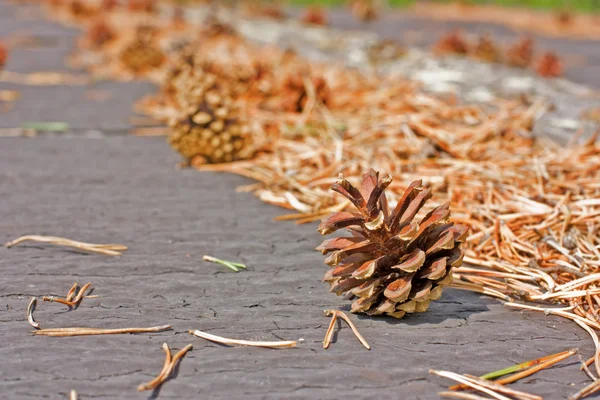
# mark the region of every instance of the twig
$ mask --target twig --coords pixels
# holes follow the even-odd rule
[[[349,318],[342,312],[338,310],[329,309],[325,311],[325,315],[332,317],[331,321],[326,333],[325,338],[323,342],[323,348],[327,349],[330,345],[333,333],[333,329],[336,321],[338,317],[343,319],[350,327],[357,338],[364,347],[368,350],[372,349],[370,346],[361,334],[360,334],[355,326]]]
[[[204,255],[203,260],[223,265],[227,267],[235,272],[239,272],[239,268],[247,269],[245,268],[247,267],[243,264],[229,261],[222,260],[212,256]]]
[[[120,256],[122,251],[128,250],[126,246],[117,244],[96,244],[81,242],[59,237],[50,236],[26,235],[18,238],[12,241],[5,243],[5,247],[9,248],[25,241],[34,241],[44,243],[73,247],[81,250],[114,256]]]
[[[27,310],[27,316],[29,324],[33,327],[37,329],[41,329],[39,323],[35,322],[34,318],[33,317],[33,312],[35,309],[37,302],[36,298],[32,297],[29,303]]]
[[[151,381],[145,384],[141,384],[138,388],[138,391],[152,390],[160,386],[168,379],[172,372],[178,360],[182,358],[188,351],[192,349],[192,344],[189,344],[182,349],[171,358],[171,353],[169,348],[167,344],[163,342],[163,349],[166,354],[165,362],[161,371],[157,377]]]
[[[296,341],[277,341],[273,342],[261,341],[252,341],[233,339],[226,338],[206,333],[202,331],[198,330],[189,330],[188,333],[203,338],[207,340],[226,345],[231,345],[250,346],[255,347],[278,348],[289,348],[296,347]]]
[[[37,331],[32,331],[36,335],[58,337],[69,337],[73,336],[96,335],[121,334],[147,333],[160,332],[172,329],[171,325],[160,326],[145,328],[127,328],[111,329],[91,328],[83,327],[61,328],[42,329]]]

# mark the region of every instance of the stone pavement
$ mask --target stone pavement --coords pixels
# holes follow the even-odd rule
[[[0,248],[0,394],[7,399],[65,399],[72,388],[78,390],[81,399],[214,398],[219,399],[341,398],[434,399],[450,382],[427,375],[430,368],[478,374],[578,346],[586,359],[594,348],[587,334],[570,322],[553,316],[508,310],[495,300],[451,289],[425,313],[398,321],[350,315],[373,349],[367,352],[344,324],[330,348],[323,351],[321,342],[330,319],[323,317],[323,309],[345,307],[348,302],[329,293],[321,278],[325,270],[322,256],[312,249],[322,241],[314,226],[272,221],[283,210],[264,204],[249,194],[235,193],[235,187],[250,181],[236,176],[174,169],[179,159],[161,139],[127,136],[132,101],[153,89],[146,83],[102,83],[85,86],[31,87],[0,83],[0,89],[17,89],[22,93],[13,110],[0,115],[0,127],[13,127],[27,121],[59,120],[71,124],[70,132],[32,137],[0,138],[0,240],[4,242],[24,234],[56,235],[96,243],[121,243],[130,246],[121,258],[86,254],[54,246],[23,244],[11,249]],[[71,48],[76,32],[43,20],[40,15],[26,16],[6,2],[0,2],[0,37],[24,31],[47,39],[51,47],[13,51],[6,70],[22,72],[62,69],[63,60]],[[35,316],[43,327],[83,326],[109,328],[171,324],[174,330],[155,334],[57,338],[32,336],[24,313],[31,296],[64,295],[73,282],[92,282],[97,299],[86,299],[76,311],[54,303],[39,303]],[[564,398],[588,382],[576,358],[517,383],[513,387],[550,398]],[[137,393],[136,387],[158,375],[164,358],[161,345],[164,341],[177,350],[192,342],[195,348],[182,360],[175,377],[155,393]],[[186,334],[187,329],[199,329],[222,336],[258,340],[303,339],[295,349],[226,348]],[[224,267],[201,261],[204,254],[245,262],[249,270],[235,274]],[[100,90],[110,97],[103,101],[88,100],[87,92]]]

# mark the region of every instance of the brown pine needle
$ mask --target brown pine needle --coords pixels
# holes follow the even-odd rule
[[[498,379],[495,383],[502,385],[515,382],[521,379],[529,376],[537,372],[545,369],[573,355],[577,353],[578,349],[572,349],[559,355],[555,358],[548,360],[530,368],[526,370],[515,374],[505,378]]]
[[[587,359],[584,363],[585,366],[588,367],[594,362],[595,358],[595,356],[590,357],[588,360]],[[583,366],[581,368],[583,371]]]
[[[323,341],[323,348],[325,349],[329,348],[332,338],[334,330],[335,325],[337,320],[337,316],[333,315],[331,319],[331,321],[327,330],[326,333],[325,337]]]
[[[142,384],[138,387],[138,391],[153,389],[159,385],[162,380],[164,380],[164,376],[167,371],[172,360],[172,356],[169,348],[167,344],[163,343],[162,347],[165,352],[165,361],[161,370],[158,376],[146,384]]]
[[[333,330],[336,321],[338,317],[344,320],[349,326],[352,330],[355,335],[362,345],[368,350],[372,349],[364,338],[358,331],[358,330],[349,318],[342,312],[338,310],[328,309],[330,310],[325,310],[325,316],[332,316],[332,319],[323,342],[323,348],[328,348],[330,344],[333,334]]]
[[[469,375],[462,375],[447,371],[442,371],[430,370],[429,373],[454,380],[480,391],[500,400],[511,400],[507,397],[503,396],[503,394],[509,395],[521,400],[542,400],[541,396],[534,395],[527,393],[511,389],[497,383]]]
[[[462,375],[447,371],[437,371],[430,368],[429,373],[454,380],[463,384],[471,388],[478,390],[487,394],[491,396],[496,399],[503,400],[510,400],[510,399],[495,392],[486,387],[484,387],[472,382]]]
[[[438,395],[442,397],[459,399],[466,400],[487,400],[491,399],[489,397],[485,397],[470,393],[458,392],[447,391],[443,392],[438,392]]]
[[[79,303],[83,298],[85,293],[89,288],[91,286],[91,282],[89,282],[86,284],[81,288],[73,301],[74,303],[79,304]]]
[[[258,347],[275,348],[289,348],[296,347],[296,341],[252,341],[233,339],[226,338],[206,333],[202,331],[198,330],[189,330],[188,333],[205,339],[211,341],[222,344],[231,346],[235,345],[244,346]]]
[[[72,308],[78,307],[80,303],[84,297],[88,298],[97,296],[84,296],[85,292],[88,290],[91,285],[91,281],[86,284],[77,292],[78,285],[77,281],[71,288],[67,294],[66,299],[59,298],[52,296],[45,296],[41,299],[44,301],[55,302],[66,305]]]
[[[576,353],[578,349],[572,349],[547,356],[541,357],[537,359],[528,361],[494,372],[481,376],[478,378],[490,380],[498,377],[516,372],[518,373],[505,378],[502,378],[494,381],[495,383],[502,384],[511,383],[528,376],[543,369],[547,368],[564,359]],[[448,388],[450,390],[459,390],[467,388],[463,385],[454,385]],[[493,373],[496,375],[492,377]]]
[[[597,380],[582,389],[568,398],[570,400],[577,400],[582,399],[600,390],[600,380]]]
[[[82,250],[106,255],[117,256],[122,255],[121,251],[127,250],[127,246],[116,244],[95,244],[76,241],[60,237],[33,235],[26,235],[5,243],[5,247],[9,248],[25,241],[33,241],[43,243],[53,244],[63,246],[73,247]]]
[[[161,371],[157,377],[151,381],[145,384],[142,384],[138,387],[138,391],[152,390],[160,386],[168,379],[172,372],[178,360],[182,358],[188,351],[192,349],[192,344],[189,344],[179,351],[176,355],[171,358],[171,353],[169,348],[167,344],[163,342],[163,349],[166,354],[165,362]]]
[[[77,392],[73,389],[70,391],[70,395],[69,400],[77,400],[78,398]]]
[[[52,328],[33,331],[35,335],[58,337],[68,337],[75,336],[96,335],[123,334],[148,333],[160,332],[172,329],[171,325],[160,326],[145,328],[126,328],[112,329],[92,328],[82,327],[60,328]]]
[[[35,309],[37,302],[36,298],[32,297],[29,303],[27,310],[27,316],[29,324],[33,327],[37,329],[40,329],[40,325],[34,320],[33,316],[33,312]]]
[[[68,292],[66,298],[64,298],[68,301],[72,301],[73,297],[76,295],[76,291],[78,287],[78,282],[75,282],[71,288]]]
[[[592,372],[591,372],[588,367],[580,355],[579,358],[580,359],[581,365],[580,369],[584,371],[588,377],[594,381],[597,381],[598,379],[598,378],[594,376]],[[593,363],[593,359],[592,357],[592,361]]]

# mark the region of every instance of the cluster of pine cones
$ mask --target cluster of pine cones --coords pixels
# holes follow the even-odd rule
[[[257,149],[248,113],[255,109],[281,113],[303,113],[312,94],[321,104],[330,105],[330,91],[325,78],[313,73],[307,64],[300,62],[294,53],[269,50],[256,50],[260,56],[247,57],[248,44],[239,39],[230,27],[215,22],[208,25],[201,39],[187,48],[180,59],[175,63],[163,88],[163,94],[178,111],[179,117],[170,123],[173,129],[169,139],[170,145],[192,164],[207,163],[222,163],[249,158]]]
[[[504,51],[499,45],[497,45],[490,35],[480,35],[475,43],[471,41],[463,34],[459,31],[452,31],[442,37],[434,46],[434,52],[441,55],[446,54],[454,54],[464,56],[469,56],[485,62],[504,63],[510,66],[520,68],[525,68],[532,67],[540,76],[547,77],[556,77],[563,74],[563,69],[562,64],[556,54],[551,52],[547,52],[537,59],[534,59],[534,44],[532,39],[528,37],[523,37]]]

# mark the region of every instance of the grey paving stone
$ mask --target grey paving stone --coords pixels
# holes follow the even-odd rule
[[[77,389],[81,399],[152,399],[151,393],[136,393],[137,386],[157,375],[163,362],[162,342],[178,349],[193,342],[194,348],[181,363],[176,377],[155,394],[160,398],[271,399],[337,398],[434,399],[449,383],[427,375],[430,368],[478,374],[573,347],[580,347],[587,359],[594,347],[584,331],[557,317],[508,310],[495,300],[449,289],[428,313],[400,320],[351,316],[374,349],[365,351],[344,325],[337,333],[335,343],[326,351],[321,344],[329,320],[323,316],[322,309],[348,306],[346,301],[327,292],[327,285],[320,281],[325,269],[321,255],[312,249],[322,240],[313,226],[272,221],[282,210],[265,204],[248,194],[235,193],[235,187],[250,182],[237,176],[174,169],[179,159],[160,138],[139,138],[107,133],[125,133],[132,100],[152,89],[148,84],[101,83],[99,88],[112,92],[112,100],[99,104],[85,99],[86,87],[19,88],[23,92],[13,111],[0,115],[0,127],[17,126],[25,121],[50,119],[70,122],[71,132],[27,138],[0,138],[0,240],[4,242],[24,234],[56,235],[96,243],[118,242],[130,247],[121,258],[84,254],[64,248],[28,243],[10,249],[0,248],[0,392],[5,399],[65,399],[70,389]],[[92,282],[97,299],[86,299],[76,311],[53,303],[39,303],[35,316],[43,327],[85,326],[110,328],[172,324],[173,331],[155,334],[56,338],[32,336],[24,314],[30,296],[63,295],[74,282]],[[564,398],[588,382],[575,359],[513,385],[549,399]],[[303,339],[296,349],[280,350],[223,347],[186,334],[192,327],[223,336],[262,340]],[[238,274],[201,260],[204,253],[247,263],[249,269]],[[29,60],[42,70],[56,65],[57,59],[46,61],[46,55],[25,55],[16,50],[13,67],[21,69]],[[73,32],[49,23],[47,30],[69,38]],[[0,26],[5,30],[5,10],[15,10],[0,2]],[[81,135],[85,130],[101,130],[105,136]]]

